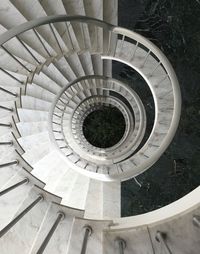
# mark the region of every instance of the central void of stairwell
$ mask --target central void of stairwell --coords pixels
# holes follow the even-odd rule
[[[18,72],[27,77],[25,89],[21,90],[20,99],[16,105],[16,110],[23,108],[44,111],[48,116],[48,134],[51,148],[56,150],[70,168],[91,178],[104,181],[122,181],[136,176],[151,167],[160,157],[170,143],[176,131],[179,121],[181,104],[180,91],[176,76],[168,60],[158,48],[145,38],[129,30],[111,25],[99,20],[81,16],[69,17],[63,15],[42,18],[28,22],[4,34],[1,38],[0,42],[3,46],[3,50],[12,57],[13,61],[12,71]],[[125,127],[124,133],[117,143],[109,147],[101,147],[95,146],[88,141],[83,132],[83,124],[87,116],[100,107],[108,105],[119,110],[123,116]],[[155,116],[153,128],[146,142],[142,143],[146,130],[147,118],[144,105],[140,98],[132,88],[118,80],[111,78],[108,73],[103,73],[98,70],[100,61],[112,65],[112,60],[120,62],[129,66],[141,75],[150,89],[154,100],[155,108]],[[44,48],[50,55],[46,60],[40,57],[36,66],[19,60],[12,56],[6,44],[20,33],[21,37],[28,32],[33,32],[39,42],[43,44]],[[49,47],[42,41],[40,37],[33,29],[50,33],[52,38],[49,42],[56,45],[54,53],[49,52]],[[60,36],[62,26],[67,24],[66,44]],[[80,31],[75,41],[73,32],[78,27]],[[49,81],[45,87],[41,80]],[[35,57],[39,55],[35,52],[31,53]]]
[[[90,113],[85,117],[82,128],[84,136],[88,142],[92,145],[96,147],[103,148],[108,148],[113,146],[119,142],[123,136],[125,131],[125,120],[122,113],[115,107],[114,108],[110,105],[106,106],[100,106],[94,109],[94,111]]]

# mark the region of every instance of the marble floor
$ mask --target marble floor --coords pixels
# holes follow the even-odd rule
[[[156,164],[137,178],[141,186],[136,183],[133,179],[122,184],[122,216],[128,216],[142,213],[153,210],[168,204],[180,198],[198,186],[200,182],[200,169],[199,171],[200,160],[200,86],[200,1],[196,0],[131,0],[119,0],[119,25],[135,31],[143,35],[148,38],[158,46],[165,54],[173,65],[179,80],[182,94],[182,113],[179,127],[177,133],[170,146]],[[144,83],[141,79],[126,66],[115,65],[114,70],[114,75],[127,82],[132,83],[136,82]],[[147,97],[145,104],[146,108],[149,112],[153,112],[152,101],[151,96]]]

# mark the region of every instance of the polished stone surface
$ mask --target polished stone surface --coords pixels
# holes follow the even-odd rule
[[[132,1],[122,0],[119,3],[119,25],[135,31],[147,37],[159,47],[169,59],[173,66],[179,79],[182,96],[182,114],[179,127],[176,135],[171,144],[159,161],[145,173],[136,178],[142,186],[140,187],[133,179],[122,184],[122,215],[125,216],[147,212],[158,208],[168,204],[180,198],[198,186],[200,181],[199,161],[200,155],[200,135],[199,128],[200,122],[199,117],[200,73],[199,69],[200,63],[199,52],[200,54],[200,35],[199,31],[200,21],[200,2],[195,0],[191,1],[183,0],[178,1],[174,0],[170,1],[160,0],[136,0]],[[138,77],[125,66],[117,66],[118,75],[124,80],[128,80],[132,83],[138,81]],[[153,118],[153,109],[152,100],[148,91],[142,90],[146,93],[145,102],[146,109],[151,118]],[[142,79],[138,83],[143,84]]]

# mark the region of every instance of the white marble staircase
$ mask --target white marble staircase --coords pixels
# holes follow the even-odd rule
[[[199,189],[197,189],[183,199],[152,213],[125,218],[120,218],[121,202],[121,181],[136,176],[151,166],[161,155],[169,144],[177,128],[180,115],[180,92],[176,76],[170,64],[161,52],[152,44],[144,38],[128,30],[117,27],[117,0],[0,0],[0,170],[0,205],[1,209],[0,222],[0,254],[11,254],[79,254],[133,253],[164,254],[198,254],[200,250]],[[114,105],[124,113],[127,129],[122,143],[112,149],[98,149],[88,144],[79,128],[86,114],[100,105]],[[156,117],[153,131],[147,142],[138,152],[134,153],[143,139],[146,126],[146,115],[143,104],[137,94],[126,85],[112,79],[112,60],[123,62],[138,71],[150,87],[155,101]],[[120,102],[119,96],[124,97],[129,103]],[[118,96],[111,95],[114,91]]]

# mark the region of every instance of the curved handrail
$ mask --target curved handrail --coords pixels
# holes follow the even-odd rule
[[[14,37],[34,28],[39,27],[39,26],[51,23],[66,22],[73,22],[73,21],[77,22],[81,22],[94,24],[98,24],[100,27],[108,29],[113,29],[115,26],[100,20],[94,18],[90,18],[85,16],[78,15],[74,16],[60,15],[53,15],[55,16],[50,16],[39,18],[38,19],[29,21],[20,25],[16,27],[11,28],[11,29],[4,33],[0,36],[0,45],[2,45]]]
[[[102,58],[112,59],[116,59],[123,62],[136,69],[144,78],[151,88],[151,83],[149,80],[151,76],[147,77],[141,70],[127,61],[124,61],[112,54],[109,54],[109,48],[111,45],[111,39],[115,38],[115,44],[119,41],[118,37],[119,35],[123,36],[121,40],[121,46],[123,49],[123,42],[125,41],[126,37],[135,41],[137,46],[143,45],[142,50],[145,46],[146,55],[145,60],[143,66],[150,55],[156,61],[156,65],[159,64],[169,79],[173,90],[173,94],[174,106],[172,118],[169,129],[168,129],[164,139],[157,150],[140,165],[134,167],[133,171],[135,176],[150,167],[162,154],[166,149],[170,143],[177,129],[180,117],[181,107],[181,99],[180,90],[177,78],[175,73],[171,65],[168,60],[160,50],[152,43],[142,36],[135,33],[124,28],[114,26],[99,20],[93,18],[89,18],[84,16],[71,16],[59,15],[57,16],[51,16],[37,19],[37,20],[30,21],[12,29],[3,34],[0,38],[0,44],[1,46],[12,38],[25,32],[43,25],[47,24],[63,22],[78,22],[96,25],[98,27],[105,29],[107,33],[106,34],[108,41],[105,49],[101,50],[101,55],[103,54]],[[130,169],[130,165],[123,161],[120,166],[125,169],[121,175],[124,181],[125,180],[133,176],[133,172]],[[156,97],[155,91],[151,89],[154,98],[155,104],[156,113],[155,122],[152,133],[146,143],[150,140],[154,132],[156,124],[158,109],[158,100]],[[118,175],[113,174],[108,177],[109,180],[114,180],[118,179]],[[145,147],[142,151],[144,154]],[[19,62],[21,65],[23,64]],[[26,68],[28,71],[30,70]],[[13,59],[17,60],[16,58]]]

